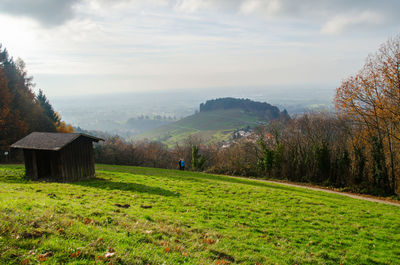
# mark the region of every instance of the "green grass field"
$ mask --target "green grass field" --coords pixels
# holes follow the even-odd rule
[[[97,165],[97,179],[68,184],[25,181],[23,166],[0,166],[0,264],[179,264],[400,264],[400,207],[354,199],[338,195],[280,185],[192,172],[106,165]]]
[[[172,147],[177,142],[182,142],[191,135],[204,139],[207,142],[219,142],[223,140],[229,140],[236,129],[243,128],[248,126],[253,127],[259,126],[260,122],[267,122],[258,116],[247,113],[239,109],[229,109],[225,110],[220,110],[200,112],[173,123],[148,131],[133,138],[135,140],[146,139],[161,141]]]

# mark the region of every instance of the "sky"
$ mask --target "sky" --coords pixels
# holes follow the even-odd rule
[[[28,73],[34,77],[37,89],[41,87],[50,98],[84,94],[181,90],[187,91],[215,88],[244,87],[257,87],[268,89],[281,86],[301,87],[338,87],[342,80],[355,73],[362,67],[368,54],[375,52],[384,41],[400,32],[399,0],[187,0],[0,0],[0,42],[14,58],[22,58],[26,64]]]

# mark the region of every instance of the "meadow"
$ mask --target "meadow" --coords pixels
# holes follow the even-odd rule
[[[25,180],[23,165],[1,165],[0,170],[0,264],[176,264],[400,264],[400,207],[350,198],[341,195],[243,179],[193,172],[124,166],[97,165],[97,178],[74,183],[46,183]]]
[[[226,141],[231,140],[233,132],[239,128],[252,127],[258,127],[263,121],[265,124],[265,119],[251,113],[247,113],[239,109],[226,109],[224,110],[217,110],[200,112],[164,126],[162,126],[133,137],[134,140],[147,139],[161,141],[171,147],[172,147],[178,143],[182,143],[190,136],[198,137],[200,139],[205,139],[207,143]]]

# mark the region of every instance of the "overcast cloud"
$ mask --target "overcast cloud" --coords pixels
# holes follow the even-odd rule
[[[341,32],[348,26],[363,25],[367,26],[374,25],[384,25],[388,23],[398,22],[399,18],[396,11],[400,9],[400,1],[394,0],[387,0],[383,1],[375,0],[304,0],[300,1],[294,0],[148,0],[146,1],[134,0],[37,0],[33,1],[29,0],[0,0],[0,12],[4,14],[10,14],[31,17],[46,26],[60,25],[75,17],[73,16],[80,12],[78,6],[88,6],[107,9],[111,7],[128,6],[138,8],[142,8],[146,6],[155,6],[166,7],[176,12],[189,13],[204,11],[235,12],[250,15],[258,15],[268,18],[281,18],[297,20],[313,21],[320,24],[323,31],[335,33]]]
[[[9,14],[19,16],[23,16],[32,18],[40,22],[45,26],[51,26],[60,25],[64,23],[70,19],[74,17],[74,6],[79,0],[13,0],[0,0],[0,12],[4,14]]]
[[[42,88],[50,95],[62,95],[70,93],[91,93],[121,91],[185,89],[208,87],[294,85],[319,84],[334,87],[338,85],[342,79],[358,70],[369,53],[373,52],[389,37],[399,33],[400,19],[396,12],[400,7],[400,0],[359,0],[352,1],[336,0],[147,0],[0,0],[0,42],[15,56],[25,60],[29,73],[34,76],[38,87]]]

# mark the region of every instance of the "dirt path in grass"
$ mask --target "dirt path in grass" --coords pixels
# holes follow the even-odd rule
[[[364,195],[337,191],[327,188],[318,187],[305,185],[277,181],[269,180],[258,179],[254,179],[242,177],[233,177],[236,178],[240,178],[244,179],[271,183],[284,185],[294,187],[303,188],[311,190],[321,191],[329,193],[337,194],[357,199],[380,203],[397,206],[400,207],[400,202],[394,200],[383,198],[376,197],[368,195]]]

